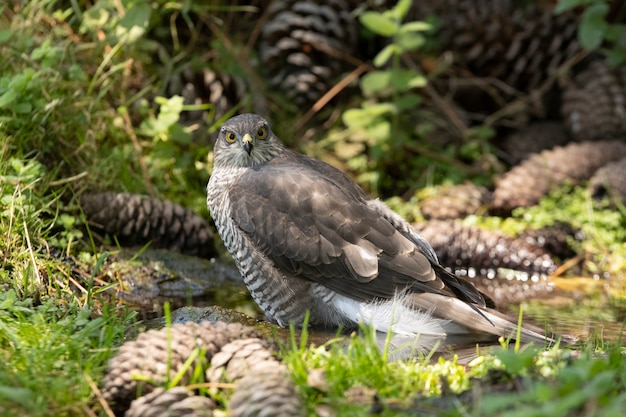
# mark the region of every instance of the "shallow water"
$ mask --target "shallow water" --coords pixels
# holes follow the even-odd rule
[[[615,341],[621,339],[626,341],[626,301],[623,278],[606,278],[601,279],[582,277],[548,279],[552,285],[551,291],[542,296],[528,299],[518,304],[501,305],[502,310],[515,315],[522,308],[524,319],[545,327],[557,333],[574,335],[582,341],[594,340]]]
[[[626,318],[626,285],[623,278],[606,278],[598,279],[581,277],[553,278],[501,271],[489,276],[474,276],[469,278],[471,282],[494,299],[499,310],[517,318],[521,306],[523,313],[523,322],[531,322],[558,334],[574,335],[583,341],[596,339],[611,340],[626,339],[626,330],[623,325]],[[222,309],[211,318],[232,321],[242,321],[232,318],[238,315],[229,314],[228,310],[244,314],[252,320],[263,320],[263,314],[252,300],[235,267],[231,264],[219,261],[207,261],[161,251],[146,251],[139,258],[141,266],[131,263],[126,265],[120,260],[133,255],[120,254],[116,267],[111,268],[126,282],[122,296],[127,302],[152,313],[149,317],[159,316],[164,301],[169,301],[174,309],[185,306],[207,307],[218,306]],[[324,337],[331,338],[334,334],[326,333]],[[318,343],[324,338],[315,338]],[[147,299],[149,304],[143,305]]]

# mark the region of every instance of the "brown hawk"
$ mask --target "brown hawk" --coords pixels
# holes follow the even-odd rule
[[[418,340],[417,346],[422,351],[431,347],[437,341],[467,343],[496,340],[500,336],[514,336],[518,328],[518,322],[493,309],[493,302],[469,282],[448,272],[440,265],[432,248],[412,226],[378,199],[371,199],[354,181],[337,169],[323,162],[287,149],[270,129],[268,122],[258,115],[246,114],[230,118],[222,127],[214,147],[214,168],[208,184],[207,203],[219,233],[239,269],[252,296],[269,319],[282,326],[301,325],[310,311],[309,323],[317,325],[353,327],[362,321],[380,331]],[[551,342],[542,329],[524,325],[521,329],[521,341]]]

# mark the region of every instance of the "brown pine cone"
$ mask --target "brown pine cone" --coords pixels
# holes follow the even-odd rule
[[[618,200],[626,206],[626,158],[621,159],[606,165],[598,170],[591,179],[589,185],[592,196],[596,199],[602,199],[608,196],[614,204]]]
[[[206,371],[207,380],[216,382],[226,378],[232,381],[237,381],[253,369],[273,368],[277,366],[281,366],[279,361],[274,357],[275,346],[268,341],[257,338],[249,338],[247,339],[238,339],[231,342],[224,346],[211,360],[211,367]]]
[[[546,121],[532,123],[531,124],[505,137],[495,144],[503,151],[503,159],[511,165],[515,165],[533,154],[567,144],[571,140],[564,125],[560,122]]]
[[[423,200],[420,204],[420,210],[426,219],[448,219],[463,218],[470,214],[475,214],[486,201],[489,195],[488,191],[484,188],[471,183],[466,183],[442,188],[435,196]]]
[[[506,173],[496,184],[490,209],[496,214],[507,215],[515,208],[532,206],[552,190],[561,186],[566,182],[577,184],[591,177],[596,170],[608,163],[626,157],[626,142],[616,141],[598,141],[594,142],[573,143],[563,147],[559,147],[533,155]]]
[[[194,138],[201,140],[210,136],[207,131],[206,126],[214,123],[224,116],[233,108],[247,98],[249,89],[247,82],[242,78],[234,75],[218,72],[208,67],[194,68],[188,65],[179,73],[174,75],[167,86],[168,95],[179,95],[183,97],[185,105],[193,105],[208,104],[212,106],[209,111],[205,110],[185,111],[180,114],[180,121],[183,125],[188,126],[195,124],[199,125],[198,129],[194,130]],[[252,112],[260,112],[260,108],[246,102],[242,108]]]
[[[427,0],[414,2],[409,18],[421,20],[430,15],[436,16],[440,23],[437,37],[443,49],[453,51],[460,62],[476,76],[496,78],[519,91],[529,92],[543,82],[558,68],[581,50],[577,40],[578,18],[571,14],[554,14],[552,10],[540,6],[533,2],[518,2],[514,0]]]
[[[309,105],[318,100],[336,81],[343,68],[343,61],[336,56],[329,55],[328,49],[351,55],[356,45],[356,25],[345,0],[277,0],[268,10],[268,19],[261,34],[260,53],[261,62],[270,79],[270,87],[279,89],[298,106]]]
[[[108,234],[117,236],[120,243],[124,245],[141,245],[151,242],[151,247],[175,249],[186,254],[206,258],[218,256],[214,246],[213,233],[208,222],[193,212],[173,202],[127,193],[103,192],[105,193],[85,194],[81,197],[81,204],[90,225],[95,229]]]
[[[308,414],[299,394],[284,365],[278,363],[278,366],[257,368],[247,373],[243,378],[239,380],[229,404],[229,412],[231,417],[256,417],[269,416],[276,417],[307,416]]]
[[[268,341],[256,338],[234,340],[225,346],[211,359],[211,366],[206,372],[207,380],[216,382],[224,379],[236,382],[236,387],[230,402],[230,416],[246,417],[265,416],[287,417],[292,416],[305,416],[306,412],[300,396],[284,364],[278,361],[274,355],[274,345]]]
[[[542,249],[561,260],[565,260],[575,256],[577,254],[568,242],[568,239],[573,238],[577,240],[582,240],[582,234],[580,230],[574,229],[571,225],[564,223],[557,223],[557,224],[539,229],[527,229],[518,235],[516,239],[520,239],[531,245]]]
[[[241,338],[256,337],[256,332],[253,328],[236,323],[228,324],[221,322],[213,323],[204,321],[200,323],[190,322],[183,324],[175,324],[170,328],[149,331],[139,334],[137,340],[128,342],[122,345],[118,353],[109,361],[107,373],[103,381],[102,394],[117,415],[122,415],[139,393],[143,395],[152,391],[158,386],[181,371],[185,362],[195,349],[206,351],[205,358],[198,357],[189,368],[179,383],[184,384],[188,382],[196,366],[202,366],[204,361],[208,361],[225,345],[235,339]],[[136,376],[141,376],[141,380],[137,380]]]
[[[561,112],[566,124],[574,138],[579,141],[622,139],[626,136],[626,67],[611,69],[604,61],[593,61],[588,68],[577,74],[572,82],[565,86],[562,97]]]
[[[183,387],[175,387],[169,390],[162,388],[158,388],[146,395],[140,397],[133,401],[129,409],[124,415],[126,417],[212,417],[215,403],[211,398],[195,395]]]
[[[464,226],[461,221],[447,220],[433,220],[416,226],[417,229],[432,246],[442,265],[450,268],[456,272],[462,273],[473,270],[477,276],[493,276],[497,268],[503,268],[521,271],[536,275],[549,274],[556,269],[556,264],[548,252],[543,249],[528,243],[523,239],[512,238],[495,231],[486,230],[473,226]]]

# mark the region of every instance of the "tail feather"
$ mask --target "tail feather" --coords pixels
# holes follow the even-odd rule
[[[485,342],[502,337],[516,339],[519,330],[521,343],[554,344],[557,340],[557,336],[548,333],[543,329],[527,323],[519,323],[514,319],[492,308],[472,305],[457,299],[433,294],[410,294],[410,301],[414,308],[431,311],[434,317],[449,320],[452,325],[448,327],[448,337],[452,340],[459,337],[476,342]],[[559,338],[563,344],[571,344],[576,340],[570,336],[564,336]]]

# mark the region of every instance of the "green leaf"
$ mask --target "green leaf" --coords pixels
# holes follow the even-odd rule
[[[554,10],[555,13],[558,14],[579,6],[587,4],[589,2],[586,0],[559,0]]]
[[[138,39],[143,35],[148,27],[152,10],[150,5],[144,1],[140,3],[136,4],[129,8],[124,16],[120,21],[118,26],[116,28],[116,35],[120,38],[129,43],[135,42]]]
[[[394,16],[397,21],[402,21],[405,17],[410,9],[413,2],[413,0],[399,0],[397,4],[389,12]]]
[[[413,109],[422,103],[422,96],[415,94],[406,94],[394,102],[399,111],[410,109]]]
[[[399,91],[405,91],[409,90],[413,88],[418,88],[423,87],[427,82],[427,78],[413,70],[400,69],[398,70],[394,70],[390,72],[390,82],[391,86],[395,88]]]
[[[381,91],[389,87],[391,82],[391,71],[371,71],[361,78],[361,88],[364,95],[368,96]]]
[[[421,88],[427,85],[428,81],[427,77],[422,74],[414,74],[414,76],[410,79],[408,83],[409,87],[414,88]]]
[[[80,27],[80,33],[84,33],[83,34],[100,29],[106,25],[107,23],[111,23],[111,16],[109,11],[104,6],[105,2],[96,2],[93,7],[89,8],[83,15],[83,18]]]
[[[611,24],[606,28],[605,35],[605,39],[610,41],[626,43],[626,24]]]
[[[396,34],[398,30],[398,24],[393,20],[379,13],[371,11],[365,12],[359,17],[360,21],[366,28],[375,33],[382,36],[388,37],[392,36]]]
[[[376,103],[378,104],[368,105],[363,108],[371,117],[371,118],[375,118],[386,114],[395,112],[396,109],[394,105],[390,103]]]
[[[7,91],[4,94],[0,95],[0,108],[2,108],[6,107],[12,103],[17,97],[17,92],[12,89]]]
[[[374,65],[377,67],[381,67],[385,65],[389,60],[393,54],[398,52],[398,47],[394,44],[389,44],[382,49],[376,56],[373,61]]]
[[[608,64],[612,67],[616,67],[621,66],[626,64],[626,49],[624,48],[614,47],[614,48],[605,52]]]
[[[13,35],[13,31],[10,29],[6,29],[4,30],[0,30],[0,43],[3,43],[9,41]]]
[[[578,36],[579,41],[584,49],[592,51],[598,49],[604,39],[608,24],[606,21],[605,17],[608,11],[608,4],[595,4],[586,9],[579,27]]]
[[[400,32],[418,32],[427,31],[432,29],[432,25],[426,22],[418,21],[412,21],[414,22],[409,22],[404,24],[399,28]]]
[[[343,123],[347,126],[351,128],[362,128],[367,126],[370,121],[369,117],[363,109],[349,109],[343,112],[342,119]]]
[[[396,39],[396,43],[402,51],[408,51],[415,50],[422,46],[425,42],[424,38],[421,34],[414,32],[406,32],[402,33],[399,33]]]
[[[385,120],[381,120],[373,124],[369,127],[368,132],[377,142],[386,141],[390,137],[391,131],[391,125],[389,121]]]

